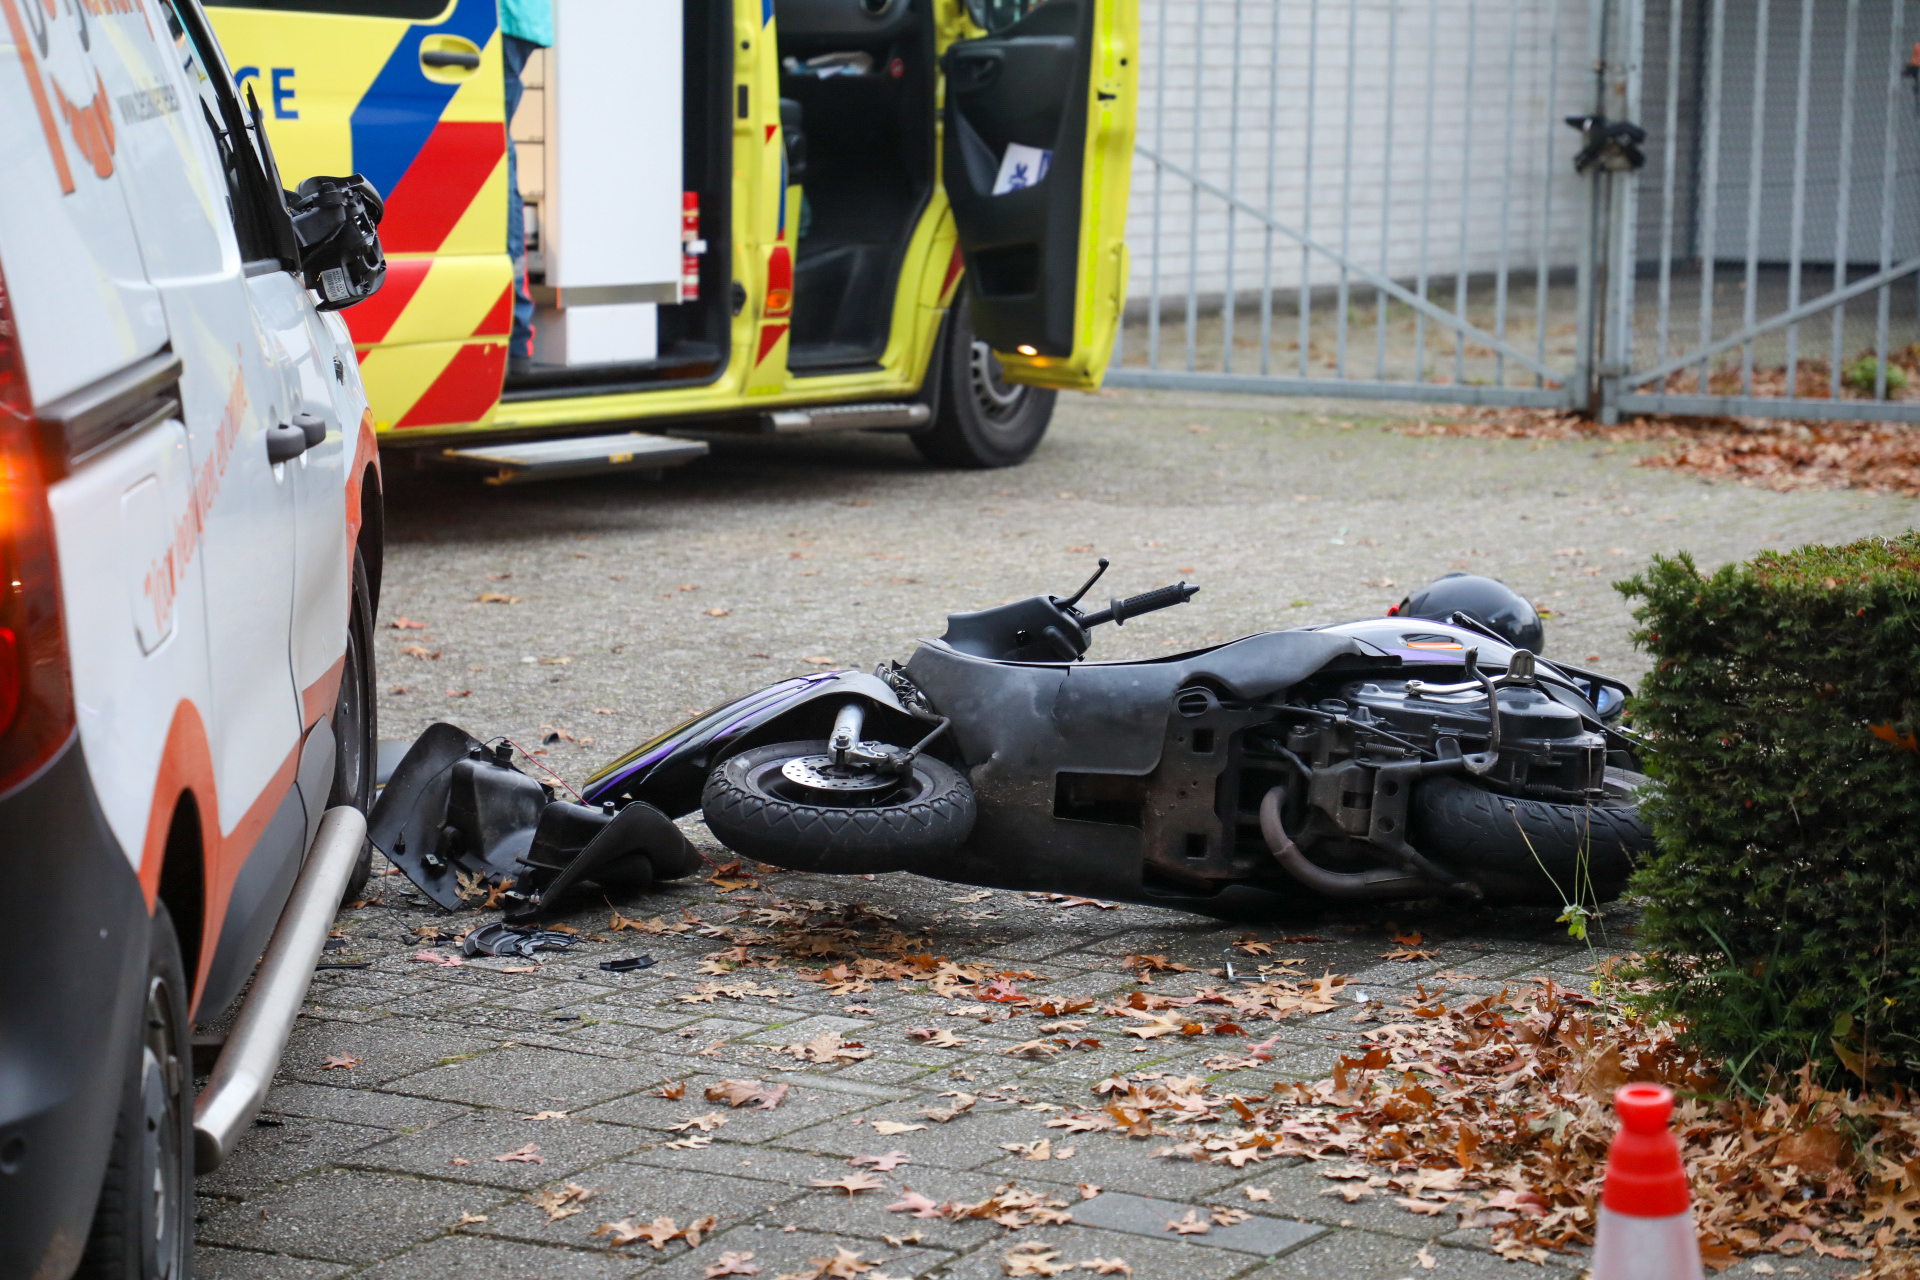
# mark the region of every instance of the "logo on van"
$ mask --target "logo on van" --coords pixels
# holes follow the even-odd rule
[[[114,168],[115,133],[108,96],[100,76],[96,70],[96,94],[86,105],[77,107],[70,102],[58,82],[54,83],[54,92],[76,147],[91,165],[96,176],[103,179],[113,176]]]

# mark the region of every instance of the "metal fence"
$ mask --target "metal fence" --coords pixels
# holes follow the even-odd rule
[[[1920,115],[1906,61],[1920,24],[1900,0],[1143,0],[1141,104],[1130,228],[1134,278],[1110,385],[1594,409],[1607,419],[1631,411],[1920,420]],[[1574,157],[1604,129],[1575,132],[1566,116],[1632,122],[1646,129],[1637,170],[1631,132],[1580,173]]]

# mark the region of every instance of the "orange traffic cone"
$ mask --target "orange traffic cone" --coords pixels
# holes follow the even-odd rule
[[[1675,1100],[1670,1088],[1653,1084],[1628,1084],[1617,1091],[1613,1102],[1623,1125],[1609,1149],[1591,1280],[1702,1280],[1702,1266],[1690,1206],[1688,1182],[1677,1143],[1668,1126]]]

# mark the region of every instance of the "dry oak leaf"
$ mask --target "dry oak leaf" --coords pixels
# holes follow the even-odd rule
[[[485,1215],[476,1215],[471,1213],[463,1212],[460,1218],[454,1225],[456,1227],[473,1224],[484,1223],[490,1219]]]
[[[1101,1194],[1103,1188],[1097,1184],[1077,1183],[1083,1200],[1090,1200]]]
[[[908,1188],[903,1188],[900,1198],[886,1207],[886,1211],[897,1213],[904,1212],[911,1213],[913,1217],[923,1219],[934,1219],[943,1216],[943,1208],[931,1199]]]
[[[755,1276],[759,1274],[760,1267],[750,1260],[755,1256],[751,1251],[738,1252],[734,1251],[723,1252],[718,1262],[707,1265],[703,1273],[704,1280],[715,1280],[719,1277],[732,1276]]]
[[[1211,1221],[1216,1225],[1225,1227],[1237,1225],[1250,1219],[1252,1215],[1246,1210],[1230,1207],[1212,1206],[1210,1212]]]
[[[684,1080],[661,1086],[656,1092],[656,1096],[672,1100],[679,1100],[685,1096],[686,1088],[686,1082]]]
[[[871,1173],[859,1172],[837,1179],[812,1179],[810,1185],[817,1188],[845,1190],[851,1199],[860,1191],[880,1189],[884,1184],[883,1180]]]
[[[668,1126],[671,1131],[682,1132],[696,1127],[703,1133],[709,1133],[728,1122],[728,1117],[721,1112],[711,1112],[700,1115],[686,1118]]]
[[[498,592],[484,592],[475,597],[475,602],[495,604],[515,604],[523,602],[522,598]]]
[[[869,1165],[874,1172],[881,1173],[889,1172],[898,1167],[910,1163],[911,1157],[906,1153],[896,1149],[880,1155],[867,1155],[855,1156],[847,1161],[850,1166],[858,1167],[862,1165]]]
[[[959,1048],[973,1041],[968,1038],[958,1037],[951,1029],[943,1028],[924,1027],[908,1029],[907,1034],[910,1038],[923,1041],[933,1047]]]
[[[925,1125],[888,1120],[876,1120],[871,1122],[871,1126],[879,1136],[897,1136],[904,1133],[926,1129]]]
[[[1058,1044],[1042,1039],[1035,1039],[1012,1046],[1002,1051],[1004,1056],[1021,1056],[1042,1059],[1057,1055],[1062,1051]]]
[[[1026,1161],[1044,1161],[1053,1158],[1050,1139],[1043,1138],[1034,1142],[1001,1144],[1001,1149],[1013,1152]]]
[[[361,1064],[361,1060],[349,1053],[327,1054],[320,1070],[344,1069],[350,1070]]]
[[[1396,1197],[1394,1202],[1409,1211],[1426,1216],[1436,1216],[1448,1210],[1448,1204],[1443,1202],[1415,1199],[1407,1197]]]
[[[545,1164],[544,1157],[538,1155],[539,1147],[535,1144],[530,1143],[513,1151],[496,1155],[491,1159],[495,1162],[508,1163],[530,1163]]]
[[[1244,1191],[1246,1198],[1253,1202],[1271,1202],[1273,1198],[1271,1191],[1263,1188],[1247,1187]]]
[[[429,624],[412,620],[403,616],[398,616],[388,624],[388,628],[405,630],[412,629],[425,629]]]
[[[805,1272],[784,1274],[775,1280],[850,1280],[874,1269],[878,1264],[863,1261],[860,1253],[837,1246],[834,1258],[812,1258],[813,1268]]]
[[[1437,1259],[1431,1252],[1431,1241],[1428,1245],[1423,1245],[1416,1255],[1416,1259],[1422,1269],[1432,1270],[1437,1266]]]
[[[1190,1210],[1183,1218],[1176,1220],[1169,1220],[1164,1229],[1181,1235],[1209,1233],[1212,1226],[1212,1222],[1200,1219],[1198,1210]]]
[[[430,963],[447,967],[464,967],[464,960],[458,957],[429,951],[418,951],[412,954],[411,960]]]
[[[569,1112],[562,1110],[543,1110],[533,1114],[521,1116],[517,1119],[524,1121],[548,1121],[564,1119],[569,1116]]]
[[[932,1108],[922,1113],[928,1118],[938,1123],[947,1123],[959,1115],[971,1110],[978,1102],[978,1096],[962,1092],[947,1092],[939,1096],[955,1098],[953,1106]]]
[[[772,1110],[778,1107],[790,1090],[789,1085],[768,1086],[764,1082],[723,1079],[718,1085],[708,1086],[704,1094],[709,1102],[727,1102],[730,1107],[737,1108],[753,1104],[759,1109]]]
[[[588,1189],[570,1181],[560,1190],[548,1189],[528,1194],[526,1200],[547,1212],[549,1224],[580,1213],[585,1202],[597,1194],[598,1189]]]
[[[1116,1274],[1129,1276],[1133,1274],[1132,1268],[1123,1259],[1095,1257],[1078,1263],[1079,1269],[1092,1271],[1100,1275],[1112,1275]]]
[[[1002,1258],[1002,1272],[1011,1277],[1034,1276],[1055,1276],[1075,1269],[1074,1264],[1060,1261],[1060,1251],[1036,1241],[1023,1242]]]
[[[705,616],[716,617],[721,617],[730,616],[731,610],[719,607],[715,607],[704,610]]]
[[[859,1061],[872,1056],[872,1052],[856,1042],[845,1042],[837,1032],[823,1032],[805,1043],[783,1046],[780,1051],[802,1060],[822,1064]]]

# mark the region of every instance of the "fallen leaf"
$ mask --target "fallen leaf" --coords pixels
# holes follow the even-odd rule
[[[926,1027],[908,1029],[907,1035],[911,1038],[923,1041],[933,1047],[960,1048],[973,1041],[967,1038],[957,1036],[951,1029]]]
[[[931,1108],[923,1113],[927,1118],[943,1124],[972,1109],[978,1102],[978,1096],[962,1092],[952,1092],[939,1095],[943,1097],[951,1097],[955,1099],[953,1106]]]
[[[704,610],[705,616],[716,617],[721,617],[730,616],[731,610],[719,607],[715,607]]]
[[[717,1262],[707,1265],[703,1273],[703,1280],[715,1280],[719,1277],[732,1276],[754,1276],[759,1274],[760,1268],[750,1260],[755,1256],[751,1251],[738,1252],[734,1251],[725,1251]]]
[[[654,1095],[671,1100],[679,1100],[685,1096],[686,1088],[686,1082],[683,1080],[664,1085]]]
[[[449,967],[464,967],[464,960],[458,957],[431,951],[418,951],[412,954],[411,960]]]
[[[530,1163],[545,1164],[545,1158],[538,1155],[539,1147],[535,1144],[529,1143],[518,1149],[492,1157],[494,1162],[509,1163]]]
[[[437,660],[442,656],[441,652],[428,650],[425,646],[417,644],[409,644],[401,647],[398,652],[402,655],[411,657],[417,660]]]
[[[664,1250],[667,1243],[683,1234],[672,1218],[661,1217],[650,1223],[637,1226],[629,1219],[601,1224],[590,1234],[608,1237],[608,1246],[616,1248],[644,1240],[657,1250]]]
[[[1169,1220],[1164,1229],[1181,1235],[1209,1233],[1212,1226],[1212,1222],[1200,1219],[1198,1210],[1190,1210],[1183,1218],[1176,1220]]]
[[[403,616],[398,616],[388,623],[389,628],[406,630],[413,629],[425,629],[429,624],[412,620]]]
[[[524,1121],[549,1121],[568,1118],[569,1112],[561,1110],[544,1110],[533,1114],[521,1116],[517,1118]]]
[[[1211,1220],[1214,1225],[1226,1227],[1235,1225],[1249,1220],[1252,1216],[1248,1211],[1237,1208],[1215,1206],[1211,1208],[1210,1215]]]
[[[1044,1161],[1052,1158],[1051,1139],[1043,1138],[1034,1142],[1022,1144],[1021,1143],[1001,1144],[1001,1149],[1014,1152],[1024,1161]]]
[[[851,1201],[856,1192],[879,1189],[884,1185],[883,1180],[870,1173],[861,1172],[848,1175],[838,1179],[812,1179],[810,1185],[817,1188],[843,1190],[847,1192]]]
[[[526,1200],[547,1212],[549,1224],[580,1213],[585,1202],[598,1193],[598,1189],[587,1189],[569,1180],[560,1190],[547,1189],[528,1194]]]
[[[320,1070],[345,1069],[350,1070],[362,1064],[361,1060],[349,1053],[327,1054]]]
[[[1073,1264],[1059,1261],[1060,1251],[1036,1241],[1022,1243],[1002,1258],[1002,1273],[1012,1277],[1035,1276],[1051,1277],[1076,1269]]]
[[[870,1165],[873,1171],[881,1173],[888,1172],[902,1165],[910,1163],[910,1156],[903,1151],[893,1150],[881,1155],[866,1155],[853,1157],[847,1163],[853,1166]]]
[[[1092,1271],[1100,1275],[1118,1275],[1132,1276],[1133,1270],[1122,1258],[1104,1258],[1096,1257],[1078,1263],[1079,1269]]]
[[[942,1217],[942,1210],[937,1203],[922,1194],[904,1188],[899,1199],[886,1207],[886,1211],[897,1213],[904,1212],[911,1213],[915,1218],[930,1219]]]
[[[1035,1039],[1014,1045],[1002,1051],[1005,1056],[1021,1056],[1039,1059],[1045,1059],[1058,1054],[1062,1051],[1059,1046],[1049,1040]]]
[[[759,1109],[772,1110],[778,1107],[790,1090],[789,1085],[768,1086],[764,1082],[727,1079],[716,1085],[708,1086],[705,1092],[706,1101],[715,1102],[726,1101],[730,1107],[737,1108],[753,1104]]]
[[[1423,1245],[1416,1255],[1416,1259],[1422,1269],[1432,1270],[1437,1266],[1437,1258],[1430,1252],[1430,1245]]]
[[[1436,1216],[1446,1211],[1449,1206],[1444,1202],[1424,1200],[1407,1197],[1396,1197],[1394,1202],[1411,1212],[1426,1216]]]
[[[780,1051],[805,1061],[823,1064],[830,1064],[842,1061],[859,1061],[872,1056],[872,1051],[854,1042],[846,1042],[840,1034],[835,1032],[823,1032],[805,1043],[785,1045]]]
[[[712,1112],[686,1118],[668,1126],[670,1131],[683,1132],[697,1127],[702,1133],[708,1133],[728,1123],[728,1117],[721,1112]]]
[[[463,1212],[458,1221],[454,1224],[456,1227],[473,1224],[484,1223],[489,1220],[487,1216]]]
[[[1081,1183],[1077,1184],[1083,1201],[1092,1199],[1101,1194],[1103,1188],[1096,1184]]]
[[[1272,1202],[1273,1198],[1271,1191],[1267,1189],[1251,1187],[1246,1187],[1243,1192],[1248,1200],[1254,1202]]]
[[[925,1125],[886,1120],[876,1120],[871,1122],[871,1126],[879,1136],[896,1136],[908,1132],[924,1130]]]
[[[474,600],[479,603],[502,604],[515,604],[523,602],[522,598],[498,592],[482,592]]]

